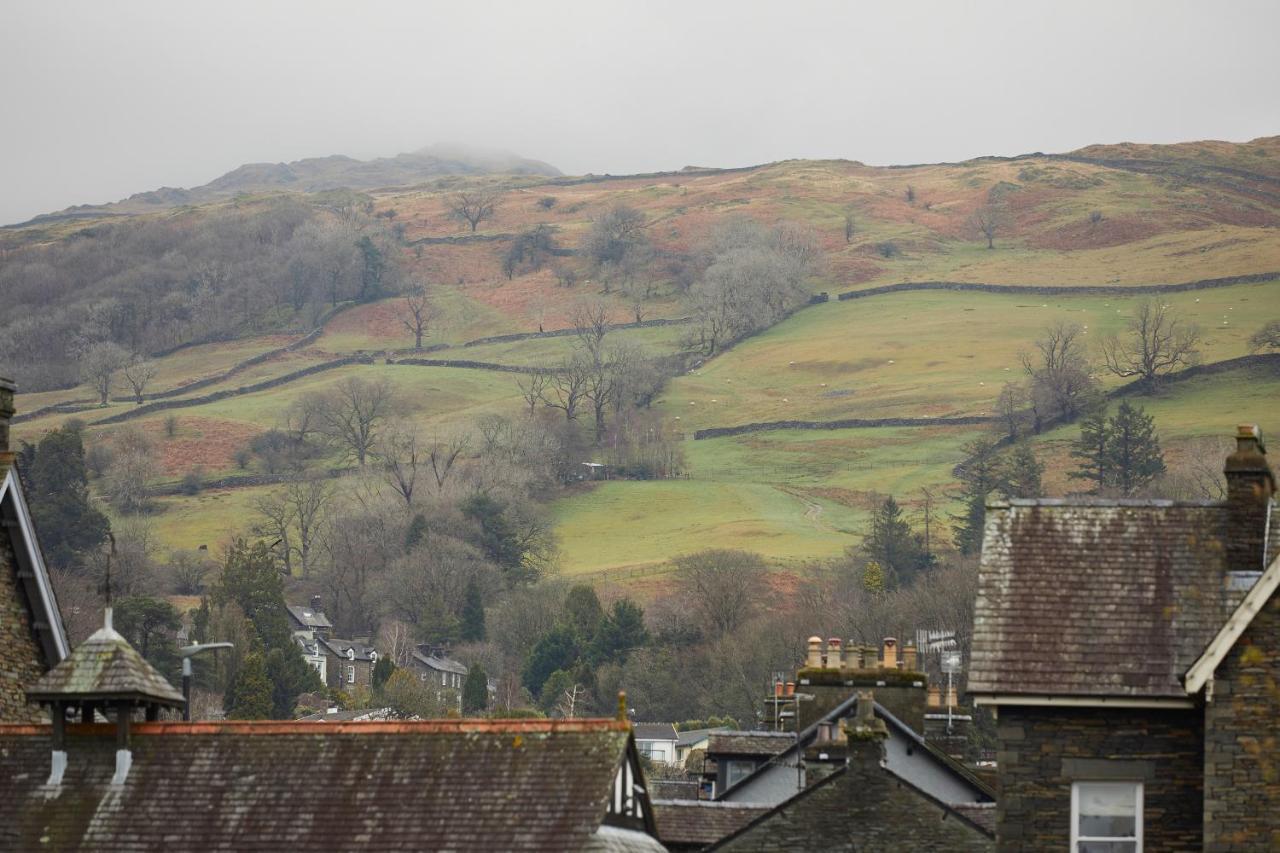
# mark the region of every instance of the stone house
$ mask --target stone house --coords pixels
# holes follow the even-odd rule
[[[368,642],[366,638],[352,640],[317,637],[315,645],[319,653],[325,658],[324,669],[327,686],[333,689],[349,690],[354,687],[363,687],[371,690],[373,669],[378,659],[378,653]]]
[[[1151,500],[1017,500],[990,505],[984,536],[968,691],[976,703],[991,707],[997,717],[999,801],[996,824],[998,849],[1232,850],[1275,849],[1280,843],[1280,697],[1280,518],[1275,509],[1275,483],[1257,427],[1241,426],[1236,449],[1226,460],[1227,496],[1223,502],[1191,503]]]
[[[319,596],[312,596],[309,606],[297,605],[285,605],[291,631],[295,641],[299,645],[304,661],[315,670],[324,684],[329,685],[329,661],[332,655],[326,654],[322,641],[329,636],[332,630],[332,625],[321,609]]]
[[[409,664],[410,670],[416,673],[423,683],[434,688],[437,702],[462,710],[462,691],[468,671],[467,667],[460,662],[449,657],[447,647],[433,644],[422,644],[417,647],[410,657]]]
[[[36,535],[9,440],[10,419],[14,413],[14,383],[0,377],[0,637],[5,647],[5,664],[0,669],[0,722],[21,722],[41,719],[43,715],[25,699],[24,688],[63,660],[69,653],[68,643],[52,585]]]

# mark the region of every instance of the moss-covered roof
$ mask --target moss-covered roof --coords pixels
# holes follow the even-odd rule
[[[68,657],[30,686],[26,692],[29,700],[37,702],[127,699],[139,702],[178,706],[183,705],[184,697],[112,627],[109,622],[75,648]]]

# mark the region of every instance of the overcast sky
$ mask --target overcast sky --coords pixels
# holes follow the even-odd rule
[[[186,2],[5,0],[0,10],[0,222],[12,222],[77,203],[101,203],[159,186],[198,186],[246,161],[281,161],[340,153],[367,159],[445,142],[504,148],[552,163],[566,172],[626,173],[701,165],[734,166],[795,157],[842,157],[880,164],[957,160],[979,155],[1067,150],[1096,142],[1168,142],[1210,138],[1240,141],[1280,133],[1280,68],[1274,47],[1280,16],[1278,0],[1015,2],[744,2],[448,2]]]

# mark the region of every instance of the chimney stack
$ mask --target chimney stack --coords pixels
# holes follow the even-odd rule
[[[915,671],[917,667],[917,650],[913,642],[909,640],[903,650],[903,668],[910,671]]]
[[[808,648],[808,653],[806,663],[806,667],[815,669],[822,668],[822,639],[818,636],[812,636],[807,640]]]
[[[828,638],[827,647],[826,667],[832,669],[840,669],[842,666],[842,641],[837,637]]]
[[[897,660],[897,642],[896,638],[888,637],[883,640],[883,659],[881,664],[882,668],[891,669],[896,669],[898,665]]]
[[[1227,458],[1224,471],[1227,481],[1227,570],[1232,571],[1262,572],[1265,568],[1265,545],[1269,503],[1276,490],[1274,476],[1268,463],[1260,431],[1256,425],[1239,425],[1236,434],[1237,449]]]
[[[15,412],[14,397],[16,386],[12,380],[0,376],[0,455],[6,455],[10,453],[10,442],[9,433],[10,421]]]
[[[928,708],[933,709],[940,708],[942,704],[941,690],[938,686],[932,685],[927,688],[927,700],[926,704]]]
[[[321,597],[317,595],[312,595],[310,602],[310,607],[313,613],[319,613],[321,610]]]

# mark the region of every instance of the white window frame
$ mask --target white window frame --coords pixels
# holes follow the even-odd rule
[[[1142,853],[1144,846],[1143,838],[1144,822],[1144,784],[1140,782],[1120,779],[1084,779],[1071,782],[1071,852],[1077,853],[1082,842],[1135,842],[1135,853]],[[1135,833],[1134,837],[1098,836],[1079,836],[1079,786],[1083,784],[1131,784],[1135,790]]]
[[[354,665],[347,665],[347,681],[350,685],[355,683],[355,669]]]

